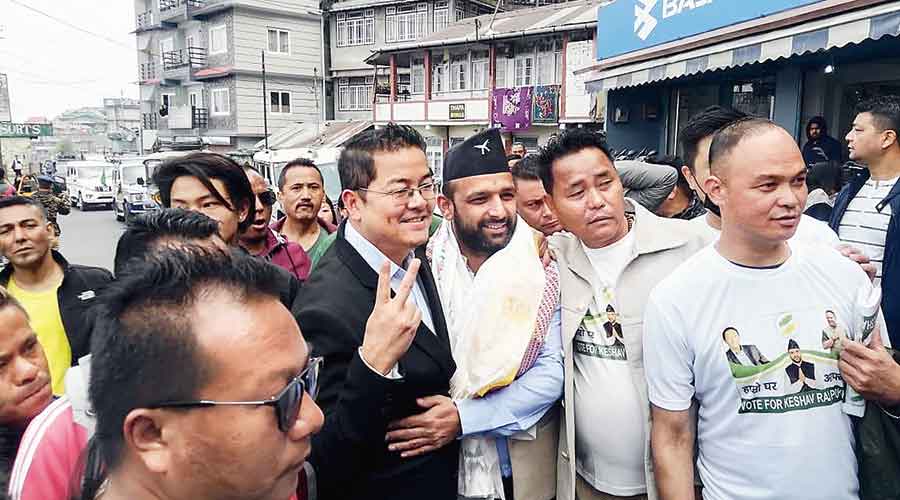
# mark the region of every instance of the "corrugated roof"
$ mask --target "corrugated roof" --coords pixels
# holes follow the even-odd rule
[[[322,124],[317,130],[316,123],[299,123],[288,126],[269,136],[269,149],[282,149],[306,147],[310,148],[329,147],[339,147],[350,138],[372,126],[372,122],[364,120],[358,121],[332,121]],[[254,146],[258,149],[265,148],[265,141],[261,140]]]
[[[583,0],[579,1],[563,3],[534,8],[498,13],[493,23],[489,28],[492,14],[464,19],[451,24],[445,29],[434,33],[422,39],[397,45],[374,52],[366,61],[371,64],[386,64],[386,57],[389,53],[431,47],[446,46],[531,35],[549,32],[565,32],[579,27],[590,28],[596,25],[598,7],[609,4],[611,0]]]
[[[332,12],[337,12],[392,5],[403,3],[415,2],[419,0],[345,0],[333,3],[329,10]],[[476,3],[493,8],[496,5],[494,0],[474,0]]]

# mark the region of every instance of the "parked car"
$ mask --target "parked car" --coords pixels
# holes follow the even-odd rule
[[[148,207],[153,205],[148,186],[148,179],[146,162],[146,157],[129,157],[118,160],[112,173],[112,180],[114,193],[113,210],[116,219],[128,223],[135,214],[144,213]]]
[[[82,210],[86,210],[91,207],[103,206],[112,209],[114,198],[112,183],[112,175],[115,165],[104,161],[88,160],[82,161],[74,161],[58,162],[57,169],[64,168],[69,195],[72,205]]]

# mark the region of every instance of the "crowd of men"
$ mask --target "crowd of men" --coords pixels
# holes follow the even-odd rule
[[[360,133],[346,143],[338,163],[342,193],[336,206],[324,195],[324,177],[314,162],[301,158],[286,164],[274,188],[254,169],[213,153],[195,153],[163,163],[153,175],[164,209],[135,217],[117,243],[114,272],[69,263],[53,246],[53,225],[41,200],[16,196],[0,198],[0,249],[10,262],[0,275],[0,487],[14,500],[104,499],[377,500],[810,499],[898,498],[900,411],[900,368],[889,347],[900,339],[900,217],[900,98],[883,97],[862,103],[847,137],[849,158],[868,167],[839,191],[826,223],[806,215],[810,165],[789,133],[772,122],[718,106],[702,111],[678,134],[683,157],[651,158],[649,162],[614,162],[603,133],[566,129],[532,155],[519,143],[510,156],[497,129],[480,132],[448,151],[440,183],[429,168],[424,140],[413,128],[392,124]],[[808,132],[827,156],[834,155],[822,121]],[[280,198],[286,216],[273,222],[273,207]],[[880,423],[874,447],[860,445]]]

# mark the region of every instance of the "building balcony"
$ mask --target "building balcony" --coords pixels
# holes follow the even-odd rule
[[[139,77],[141,83],[147,83],[159,80],[160,75],[159,75],[157,62],[153,61],[148,61],[148,62],[140,64],[139,69]]]
[[[194,106],[170,106],[168,113],[168,128],[171,130],[203,130],[208,128],[208,109]]]
[[[187,20],[191,17],[191,12],[200,9],[205,6],[206,0],[159,0],[160,20],[164,22],[170,22],[175,23]]]
[[[449,125],[454,123],[465,124],[486,124],[490,122],[489,111],[489,99],[486,91],[471,91],[441,94],[437,94],[426,102],[423,95],[397,95],[393,103],[389,98],[377,99],[373,107],[374,120],[379,123],[394,121],[399,123],[416,124],[428,123]]]
[[[159,24],[154,20],[153,12],[148,10],[148,11],[136,15],[136,32],[145,31],[158,28]]]
[[[199,47],[190,47],[167,52],[162,54],[163,64],[163,77],[168,80],[180,81],[191,80],[192,72],[196,69],[206,67],[207,63],[207,52],[205,48]]]

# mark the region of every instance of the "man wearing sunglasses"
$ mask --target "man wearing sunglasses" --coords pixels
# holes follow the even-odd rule
[[[283,236],[269,227],[276,198],[275,192],[271,189],[266,180],[257,170],[249,166],[244,166],[244,171],[249,181],[255,197],[255,211],[252,217],[252,223],[239,237],[241,247],[253,255],[269,261],[276,265],[285,269],[302,282],[308,277],[311,265],[310,258],[304,249],[298,244],[288,240]]]
[[[310,350],[296,322],[279,299],[276,268],[244,254],[197,248],[166,250],[133,267],[111,287],[101,306],[90,379],[90,400],[98,420],[85,483],[89,486],[83,497],[107,500],[155,498],[178,499],[290,499],[296,492],[299,474],[311,449],[311,436],[321,428],[324,418],[314,400],[318,385],[319,360],[310,358]]]

